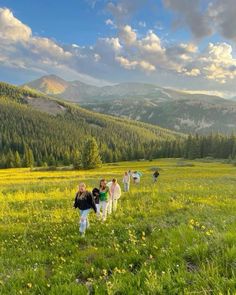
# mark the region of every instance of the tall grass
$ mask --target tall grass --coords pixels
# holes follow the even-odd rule
[[[234,166],[221,163],[206,163],[189,161],[189,165],[179,165],[177,160],[159,160],[161,161],[120,163],[116,165],[107,165],[100,169],[89,171],[55,171],[47,172],[22,169],[0,170],[0,244],[1,248],[0,265],[0,294],[154,294],[236,294],[236,175]],[[78,181],[85,181],[90,188],[97,186],[100,178],[104,176],[109,179],[116,176],[121,181],[124,170],[141,170],[144,174],[141,184],[136,186],[132,185],[130,193],[123,193],[119,203],[118,212],[107,220],[104,225],[97,221],[94,214],[90,213],[91,226],[84,239],[79,236],[78,229],[79,214],[73,207],[73,200]],[[156,185],[152,183],[152,167],[160,167],[161,175]]]

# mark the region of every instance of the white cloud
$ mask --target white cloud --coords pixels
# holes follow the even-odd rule
[[[98,62],[101,60],[101,56],[99,54],[95,53],[94,55],[94,59],[97,63]]]
[[[112,19],[107,19],[105,22],[106,25],[109,26],[114,29],[117,28],[117,27]]]
[[[139,63],[140,68],[144,70],[144,71],[151,72],[155,71],[156,69],[156,67],[149,62],[144,60],[141,60]]]
[[[52,39],[39,37],[34,35],[29,27],[16,18],[9,9],[4,9],[0,8],[0,57],[1,67],[6,67],[11,68],[28,70],[32,72],[43,73],[63,73],[63,76],[68,77],[75,76],[85,82],[92,82],[98,84],[102,81],[111,80],[134,79],[137,77],[145,80],[145,74],[149,74],[148,78],[159,79],[160,75],[180,80],[184,84],[186,80],[198,82],[210,83],[215,86],[225,84],[233,83],[236,79],[236,60],[233,54],[233,47],[225,42],[215,44],[210,43],[205,50],[198,48],[194,42],[174,44],[170,44],[164,41],[154,32],[148,29],[146,35],[140,35],[139,32],[127,24],[119,25],[117,32],[111,37],[97,39],[96,43],[90,46],[81,46],[78,44],[64,45],[58,43]],[[132,70],[132,77],[128,72]],[[168,82],[172,82],[170,78]]]
[[[111,19],[107,19],[105,22],[106,25],[110,25],[113,26],[114,24],[114,23]]]
[[[152,53],[158,53],[163,52],[166,50],[162,47],[160,38],[154,33],[150,30],[144,38],[140,40],[138,44],[141,50],[146,51]]]
[[[145,21],[139,21],[138,25],[143,28],[147,28],[145,27],[147,26]]]
[[[120,51],[122,47],[120,43],[119,38],[102,38],[104,39],[100,39],[102,40],[108,45],[112,47],[113,50],[114,48],[114,51]]]
[[[30,38],[32,33],[30,28],[22,23],[21,21],[15,18],[10,10],[6,8],[0,8],[0,39],[9,41],[13,42],[24,41],[28,41]]]
[[[122,56],[117,56],[116,59],[119,63],[120,65],[126,69],[135,69],[138,64],[138,62],[136,61],[131,61],[126,58]]]
[[[181,43],[180,46],[180,48],[184,48],[182,49],[186,50],[186,52],[192,53],[196,53],[198,50],[198,48],[195,44],[191,43],[185,44],[187,43]]]
[[[203,68],[206,76],[208,79],[217,81],[221,83],[226,83],[228,79],[234,79],[236,76],[236,60],[232,55],[232,46],[226,43],[218,43],[216,44],[210,43],[206,51],[206,52],[200,59],[204,66]]]
[[[184,69],[183,72],[185,75],[195,77],[199,76],[201,73],[201,72],[198,68],[194,68],[190,70]]]
[[[72,47],[75,48],[80,48],[80,46],[76,44],[72,44]]]
[[[78,66],[78,60],[84,60],[86,57],[85,51],[89,48],[83,48],[76,44],[73,44],[66,49],[54,41],[48,38],[44,38],[33,35],[31,28],[21,22],[21,21],[14,17],[13,13],[8,8],[0,8],[0,58],[2,67],[17,68],[35,72],[46,73],[59,73],[63,70],[63,74],[65,77],[69,73],[73,72],[74,76],[79,76],[83,80],[98,81],[98,79],[91,77],[86,73],[81,73]],[[94,55],[94,52],[91,56],[91,62],[97,63],[99,60],[99,55]],[[113,40],[113,45],[118,46],[117,40]]]
[[[136,32],[133,30],[131,26],[127,25],[120,27],[120,29],[119,36],[122,41],[127,45],[131,45],[136,42],[137,36]]]
[[[151,64],[147,61],[143,60],[138,61],[136,60],[130,60],[122,56],[117,56],[116,59],[119,63],[120,65],[126,69],[131,70],[135,70],[133,69],[139,68],[147,73],[150,72],[152,72],[156,70],[155,66]]]

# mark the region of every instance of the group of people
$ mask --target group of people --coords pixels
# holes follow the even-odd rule
[[[139,184],[141,179],[142,173],[138,171],[133,171],[133,173],[130,169],[127,173],[126,171],[123,178],[124,190],[126,192],[130,191],[129,190],[130,184],[131,178],[134,184]]]
[[[113,178],[111,182],[107,183],[105,179],[101,179],[100,183],[99,188],[94,188],[90,193],[86,188],[86,183],[80,183],[79,186],[78,191],[75,198],[74,204],[74,208],[78,208],[80,211],[80,232],[83,237],[85,232],[89,225],[88,214],[92,208],[96,214],[98,219],[105,222],[107,218],[107,214],[111,214],[117,210],[117,206],[118,200],[121,195],[121,189],[118,183],[116,178]]]
[[[104,179],[100,180],[99,188],[94,188],[91,192],[87,190],[85,183],[80,183],[76,195],[74,203],[74,208],[78,208],[80,211],[80,228],[79,230],[82,236],[84,236],[87,229],[89,226],[88,214],[92,208],[96,214],[98,219],[105,222],[109,213],[109,215],[117,210],[118,201],[121,196],[121,188],[116,178],[113,178],[112,181],[108,182]],[[142,173],[137,171],[129,171],[125,173],[123,179],[124,189],[125,193],[129,191],[131,178],[134,184],[140,183]],[[159,171],[155,171],[153,175],[154,182],[156,182],[159,175]]]

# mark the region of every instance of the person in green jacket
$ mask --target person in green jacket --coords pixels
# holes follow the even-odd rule
[[[107,216],[107,212],[110,196],[110,190],[105,179],[103,179],[100,181],[99,194],[99,204],[97,204],[97,215],[99,219],[100,217],[100,210],[102,207],[102,220],[105,221],[106,221]]]

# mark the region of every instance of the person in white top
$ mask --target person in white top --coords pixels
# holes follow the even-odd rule
[[[132,176],[134,184],[139,184],[140,182],[140,174],[136,171],[134,172],[133,172]]]
[[[116,211],[117,209],[117,204],[119,197],[120,199],[121,194],[121,190],[120,186],[117,181],[118,180],[114,178],[111,182],[109,188],[110,186],[110,198],[108,206],[108,214],[112,214],[111,213]]]
[[[129,191],[130,181],[130,176],[128,172],[125,172],[123,179],[124,189],[125,192],[128,192]]]

